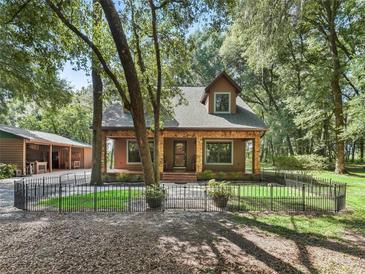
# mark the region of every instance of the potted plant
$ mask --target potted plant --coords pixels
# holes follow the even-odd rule
[[[152,186],[148,186],[146,189],[146,201],[150,208],[160,208],[165,197],[165,193],[164,189],[159,186],[154,185]]]
[[[208,192],[210,196],[211,196],[213,200],[215,205],[219,208],[225,208],[227,205],[229,198],[232,196],[231,189],[225,181],[219,182],[213,179],[208,182],[209,192]]]

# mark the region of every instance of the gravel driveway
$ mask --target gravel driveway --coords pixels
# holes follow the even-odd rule
[[[239,216],[227,213],[192,213],[172,212],[166,213],[152,212],[147,213],[123,214],[95,214],[91,213],[71,214],[19,213],[16,218],[12,216],[1,216],[0,221],[0,273],[173,273],[325,273],[364,273],[365,257],[365,247],[361,244],[361,238],[340,240],[324,238],[320,235],[296,232],[289,229],[276,229],[245,215]]]

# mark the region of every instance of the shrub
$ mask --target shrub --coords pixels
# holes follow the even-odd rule
[[[6,164],[0,163],[0,179],[4,179],[9,178],[14,176],[16,171],[16,165],[14,164]]]
[[[143,176],[138,174],[137,174],[120,173],[116,175],[116,179],[117,181],[126,182],[139,182],[143,181]]]
[[[328,166],[327,162],[325,157],[319,155],[313,154],[307,154],[307,155],[285,156],[276,157],[274,160],[274,165],[277,169],[282,170],[315,170],[326,169]]]
[[[210,170],[204,170],[204,171],[198,174],[198,179],[203,180],[209,180],[214,178],[214,173]]]

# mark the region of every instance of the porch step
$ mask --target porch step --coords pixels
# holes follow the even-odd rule
[[[192,172],[164,172],[162,175],[162,179],[163,181],[174,182],[188,182],[197,181],[197,178],[196,173]]]

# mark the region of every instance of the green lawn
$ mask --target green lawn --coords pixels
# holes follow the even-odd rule
[[[129,195],[128,190],[114,189],[113,190],[101,191],[96,193],[96,203],[98,209],[119,209],[121,210],[127,207],[129,199]],[[62,210],[83,209],[94,209],[94,201],[95,197],[93,191],[92,193],[82,194],[78,194],[66,196],[61,198],[61,204]],[[41,201],[40,205],[46,206],[59,207],[59,197]],[[130,198],[137,198],[142,196],[141,191],[131,189]]]
[[[347,207],[348,211],[337,214],[319,215],[300,215],[278,214],[257,214],[241,217],[237,216],[237,221],[241,221],[244,223],[255,221],[264,225],[269,225],[278,230],[288,231],[289,229],[298,233],[313,233],[329,237],[340,237],[348,230],[365,235],[365,165],[348,165],[349,175],[337,175],[333,172],[325,171],[319,171],[311,173],[315,176],[321,178],[331,179],[335,181],[347,183]]]
[[[261,211],[267,210],[280,211],[302,211],[304,206],[306,211],[333,211],[335,208],[334,198],[331,198],[330,194],[335,194],[332,187],[332,193],[329,193],[329,189],[325,187],[320,187],[316,186],[312,187],[306,187],[303,195],[302,186],[282,186],[274,185],[271,187],[267,185],[248,185],[246,184],[239,187],[233,187],[232,196],[229,201],[229,205],[232,210]]]

